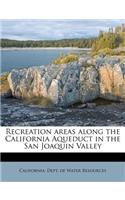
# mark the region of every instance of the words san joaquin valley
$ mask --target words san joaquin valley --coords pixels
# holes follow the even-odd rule
[[[103,142],[114,142],[112,143],[120,142],[120,130],[118,129],[108,129],[110,128],[104,129],[78,129],[80,128],[74,129],[58,129],[28,129],[17,129],[7,128],[6,131],[5,141],[9,143],[20,143],[24,145],[24,149],[36,149],[41,151],[50,150],[60,150],[58,151],[69,149],[69,150],[74,149],[85,149],[89,150],[94,149],[101,149]]]

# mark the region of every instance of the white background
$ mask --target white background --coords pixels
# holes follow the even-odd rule
[[[0,130],[0,152],[49,152],[97,152],[125,152],[125,128],[123,127],[47,127],[1,127]],[[18,134],[22,130],[43,130],[42,133],[47,130],[51,130],[52,135],[45,135],[47,134],[39,135],[34,135],[40,137],[40,136],[44,137],[48,136],[52,141],[53,136],[60,137],[66,137],[64,138],[71,137],[77,137],[81,136],[82,139],[82,137],[86,137],[88,138],[85,138],[85,141],[87,140],[88,142],[75,142],[74,148],[72,149],[63,149],[63,150],[48,148],[41,151],[41,143],[45,144],[48,142],[39,142],[39,149],[34,149],[29,148],[29,149],[25,149],[25,147],[24,143],[27,143],[25,142],[7,142],[5,139],[6,136],[15,137],[13,138],[20,137],[26,137],[30,136],[25,134],[21,135],[11,134],[11,135],[6,133],[6,128],[8,131],[8,128],[10,133],[12,129],[15,133],[16,129]],[[101,130],[100,133],[103,132],[103,135],[104,141],[102,142],[95,142],[95,138],[98,137],[96,136],[101,137],[102,135],[97,134],[84,134],[80,135],[77,133],[81,130],[89,131],[93,130],[97,132],[97,130]],[[69,129],[71,132],[74,128],[76,134],[74,135],[70,134],[66,135],[61,134],[61,135],[56,134],[55,136],[54,134],[56,130],[60,130],[64,132],[66,129],[66,133],[68,133]],[[82,149],[77,148],[77,147],[76,143],[80,143],[89,144],[87,145],[92,144],[92,149],[88,149],[80,148]],[[107,136],[113,139],[113,142],[107,142]],[[49,143],[54,145],[54,144],[58,143],[64,145],[62,144],[64,143],[56,142],[51,142]],[[119,142],[114,142],[117,137],[121,139],[120,140]],[[90,137],[92,136],[92,142],[90,142],[88,137]],[[29,147],[29,144],[33,145],[34,142],[30,142],[29,141],[28,146]],[[66,142],[63,144],[68,144],[67,143],[72,144],[73,142]],[[94,143],[96,143],[96,149],[93,148]],[[98,145],[99,144],[100,145],[101,143],[101,147],[99,150]],[[119,134],[116,134],[118,130]],[[107,134],[108,131],[111,134]],[[37,144],[37,143],[38,142],[34,143]]]
[[[0,0],[0,18],[3,19],[63,19],[114,19],[125,19],[125,0],[19,0]],[[125,198],[125,192],[124,194],[125,187],[125,183],[0,183],[0,199],[3,200],[28,200],[74,200],[106,200],[104,199],[111,200],[119,200],[117,199],[124,200]]]
[[[0,17],[2,18],[9,19],[36,19],[43,19],[41,18],[48,19],[85,19],[83,18],[90,19],[121,19],[125,19],[125,10],[124,6],[125,2],[124,0],[19,0],[1,0],[0,13]]]

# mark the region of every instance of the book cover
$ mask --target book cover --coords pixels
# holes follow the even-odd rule
[[[50,20],[46,19],[8,20],[1,20],[1,47],[0,51],[1,59],[0,86],[1,108],[0,147],[1,156],[0,167],[0,181],[3,182],[124,182],[125,180],[125,112],[125,19],[72,19],[62,20],[64,19]]]

